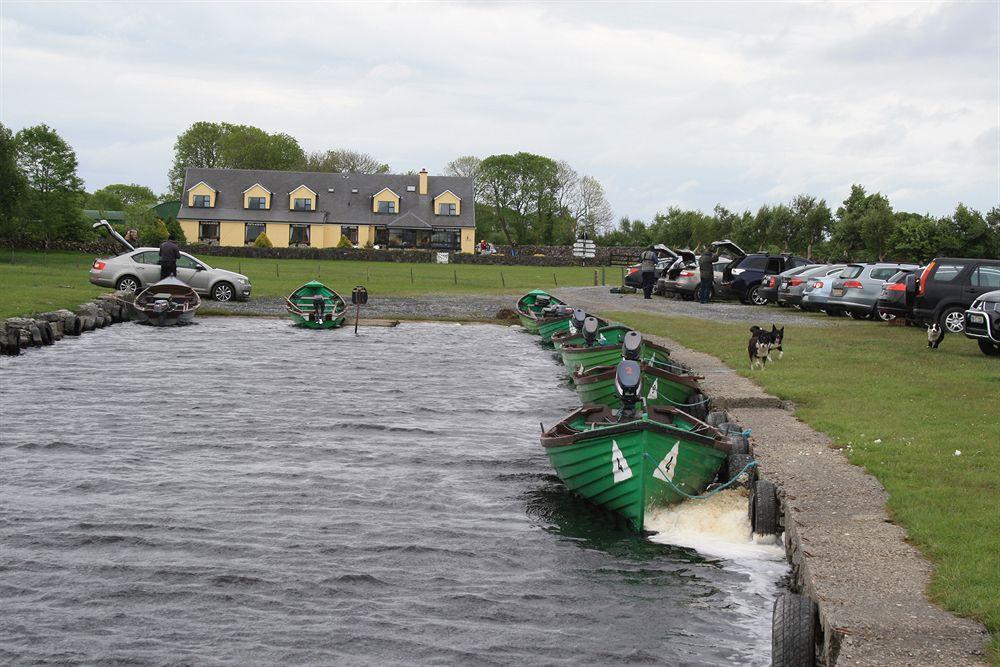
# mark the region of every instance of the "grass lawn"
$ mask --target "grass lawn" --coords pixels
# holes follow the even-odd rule
[[[540,287],[593,284],[594,269],[581,267],[551,267],[424,264],[327,260],[269,260],[206,256],[205,260],[211,266],[241,272],[251,279],[254,297],[285,296],[307,280],[318,279],[347,297],[354,285],[364,284],[372,296],[419,294],[431,292],[470,293],[521,293]],[[107,290],[90,284],[87,274],[95,256],[81,253],[0,252],[0,317],[9,317],[76,305]],[[608,282],[620,281],[619,268],[608,269]]]
[[[929,593],[934,601],[961,615],[974,617],[985,623],[992,634],[991,655],[994,664],[1000,664],[1000,359],[983,356],[974,342],[962,336],[948,336],[936,352],[927,349],[923,330],[869,322],[835,321],[827,328],[786,328],[785,357],[762,371],[749,371],[746,349],[749,334],[747,324],[717,323],[698,319],[611,312],[602,314],[644,331],[667,336],[690,348],[715,355],[743,375],[752,377],[771,394],[796,403],[796,415],[814,428],[830,435],[852,461],[877,477],[890,493],[889,509],[896,521],[907,528],[910,540],[934,563],[934,575]]]

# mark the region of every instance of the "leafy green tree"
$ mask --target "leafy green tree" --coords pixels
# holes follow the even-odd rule
[[[866,199],[866,208],[860,219],[861,235],[869,258],[877,258],[880,262],[885,259],[890,246],[889,242],[895,226],[895,220],[891,206],[887,198],[879,193],[875,193]]]
[[[790,247],[796,252],[804,252],[806,257],[813,258],[814,251],[829,233],[833,221],[831,212],[824,199],[817,201],[815,197],[805,194],[801,194],[794,198],[789,206],[795,218],[794,239]]]
[[[961,242],[956,251],[960,256],[978,258],[987,257],[992,244],[992,240],[989,226],[980,212],[969,208],[960,203],[956,208],[950,220],[952,232]]]
[[[837,209],[836,216],[836,221],[831,231],[831,243],[833,248],[842,259],[852,259],[857,257],[863,248],[863,242],[861,234],[861,220],[867,209],[867,201],[868,197],[863,186],[856,184],[852,186],[850,195],[845,199],[842,206]]]
[[[122,211],[131,206],[140,205],[151,206],[156,204],[158,198],[149,187],[134,184],[112,184],[98,190],[87,197],[85,208],[102,211]]]
[[[13,241],[20,231],[20,211],[23,199],[27,191],[27,182],[17,163],[17,148],[14,136],[10,129],[0,123],[0,237]]]
[[[174,146],[174,161],[168,174],[171,195],[177,198],[181,198],[186,167],[221,168],[225,166],[221,153],[221,144],[225,131],[224,124],[199,121],[178,136]]]
[[[985,220],[989,233],[990,238],[989,249],[986,257],[993,258],[1000,258],[1000,207],[994,206],[986,213]]]
[[[888,243],[892,249],[892,256],[899,261],[908,261],[922,264],[927,262],[941,251],[944,241],[942,232],[944,231],[938,220],[929,215],[903,212],[894,213],[895,225]]]
[[[78,163],[72,147],[47,125],[42,124],[20,130],[15,136],[18,166],[26,179],[28,188],[24,199],[23,214],[27,233],[48,243],[55,240],[80,240],[88,236],[89,230],[82,216],[82,181],[76,174]]]
[[[543,156],[522,152],[515,154],[501,154],[488,157],[480,165],[484,202],[492,207],[495,220],[509,244],[551,241],[555,231],[555,219],[558,214],[555,194],[559,183],[558,179],[559,167],[555,161]]]
[[[318,172],[342,172],[371,174],[388,173],[390,169],[389,165],[366,153],[343,148],[324,151],[317,151],[306,154],[300,167],[303,171]]]

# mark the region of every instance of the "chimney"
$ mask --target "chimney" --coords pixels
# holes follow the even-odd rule
[[[421,195],[428,195],[428,173],[426,169],[422,169],[419,173],[419,182],[418,193]]]

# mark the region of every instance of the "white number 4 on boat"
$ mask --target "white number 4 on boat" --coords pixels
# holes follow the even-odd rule
[[[613,480],[615,484],[628,479],[632,478],[632,472],[627,460],[621,451],[616,441],[612,441],[612,466]]]
[[[657,478],[664,481],[673,480],[679,452],[679,441],[677,441],[653,473],[653,477]]]

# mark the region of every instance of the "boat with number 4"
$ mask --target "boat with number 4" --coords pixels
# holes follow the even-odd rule
[[[522,326],[530,333],[539,334],[538,325],[542,310],[547,307],[560,305],[565,306],[564,302],[541,290],[536,289],[522,296],[515,305]]]
[[[338,293],[317,281],[310,281],[301,286],[286,298],[286,308],[294,323],[299,326],[315,329],[328,329],[340,327],[345,320],[346,302]]]
[[[558,475],[570,490],[596,504],[623,516],[634,530],[642,531],[646,512],[649,508],[680,503],[690,496],[702,494],[715,480],[732,449],[730,441],[715,428],[677,409],[666,406],[643,406],[638,393],[640,386],[640,363],[626,359],[616,367],[616,384],[623,407],[619,412],[602,405],[584,406],[542,433],[541,443]]]
[[[193,321],[195,313],[201,304],[201,298],[189,285],[174,277],[169,277],[147,287],[136,295],[132,305],[137,315],[137,322],[158,326],[165,326],[187,324]]]

